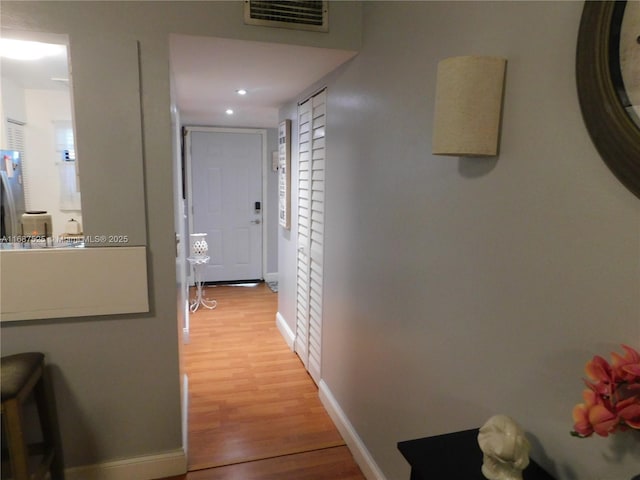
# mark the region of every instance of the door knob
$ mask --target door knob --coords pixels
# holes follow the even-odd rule
[[[255,224],[259,224],[262,222],[258,219],[250,221],[250,223]]]

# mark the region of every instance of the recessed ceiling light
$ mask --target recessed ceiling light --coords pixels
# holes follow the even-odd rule
[[[238,95],[245,95],[247,94],[247,90],[245,89],[240,89],[236,90],[236,92]]]
[[[235,112],[231,109],[228,109],[224,112],[228,115],[233,115],[234,113]]]

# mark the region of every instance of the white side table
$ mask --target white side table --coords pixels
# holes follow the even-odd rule
[[[196,297],[190,304],[190,310],[192,313],[196,312],[201,305],[209,309],[214,309],[217,305],[216,300],[205,299],[203,295],[203,288],[204,282],[202,278],[202,266],[206,265],[210,260],[210,256],[205,256],[201,257],[188,257],[187,260],[192,266],[194,271],[194,277],[196,289]]]

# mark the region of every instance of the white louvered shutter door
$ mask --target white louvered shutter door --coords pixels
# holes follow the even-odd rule
[[[323,91],[312,98],[311,162],[310,245],[309,304],[309,363],[308,370],[314,380],[318,383],[321,377],[321,357],[323,286],[323,262],[325,191],[325,145],[326,93]]]
[[[308,343],[309,321],[309,254],[310,222],[310,178],[311,164],[310,160],[311,138],[311,99],[298,106],[298,220],[297,243],[298,248],[297,257],[297,302],[295,350],[308,370]]]
[[[299,168],[298,203],[298,269],[296,350],[315,382],[319,383],[321,376],[322,332],[324,217],[325,193],[325,137],[326,115],[326,91],[323,91],[299,106]]]

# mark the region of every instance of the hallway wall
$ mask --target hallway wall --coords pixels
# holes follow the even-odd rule
[[[322,377],[388,480],[408,479],[409,468],[395,447],[398,441],[480,426],[491,414],[504,413],[515,417],[531,435],[534,458],[560,480],[624,479],[638,473],[637,435],[629,432],[608,438],[577,439],[570,436],[572,407],[581,401],[583,366],[595,353],[606,356],[624,342],[640,347],[640,202],[615,179],[597,153],[582,122],[575,85],[574,60],[582,2],[365,2],[363,48],[358,56],[324,82],[328,85],[327,130],[325,265]],[[508,58],[500,156],[493,158],[462,159],[430,154],[437,61],[453,55],[499,55]],[[290,326],[295,325],[295,227],[280,234],[280,275],[291,281],[281,282],[279,310]],[[281,118],[295,118],[293,104],[282,109]]]
[[[265,174],[267,178],[267,203],[266,207],[267,223],[265,226],[267,229],[267,251],[263,254],[267,255],[266,274],[277,274],[278,270],[278,260],[277,262],[278,249],[278,172],[272,170],[272,152],[276,152],[278,148],[278,128],[269,128],[267,131],[267,165]]]

